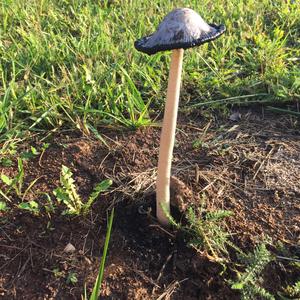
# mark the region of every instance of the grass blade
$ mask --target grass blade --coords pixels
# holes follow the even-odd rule
[[[279,113],[288,114],[300,117],[300,112],[293,111],[291,110],[278,108],[270,106],[269,107],[268,105],[267,110],[277,113]]]
[[[114,208],[113,208],[110,215],[108,222],[106,237],[105,242],[102,259],[100,264],[99,271],[96,282],[94,286],[92,294],[90,298],[90,300],[97,300],[100,292],[102,280],[103,280],[104,270],[106,259],[111,233],[112,226],[114,217]]]

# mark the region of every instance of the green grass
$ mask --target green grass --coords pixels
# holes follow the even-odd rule
[[[150,57],[136,51],[133,45],[135,39],[153,32],[165,14],[175,7],[187,6],[196,10],[209,22],[224,23],[228,29],[225,35],[216,41],[198,48],[186,51],[184,61],[184,72],[181,105],[187,107],[205,102],[215,105],[222,105],[226,102],[244,103],[251,101],[270,101],[279,102],[300,99],[300,32],[300,8],[299,1],[267,0],[258,1],[252,0],[179,1],[83,0],[1,0],[0,5],[0,130],[3,138],[14,137],[19,133],[29,129],[36,132],[61,128],[79,128],[86,132],[95,130],[99,125],[111,126],[122,125],[133,128],[150,123],[149,114],[160,111],[163,107],[169,59],[168,53],[161,53]]]
[[[107,229],[104,247],[100,265],[96,281],[93,288],[92,293],[89,299],[90,300],[97,300],[101,291],[101,285],[103,280],[104,272],[105,265],[107,257],[109,242],[110,241],[112,228],[114,216],[114,208],[113,208],[109,216],[107,225]],[[84,299],[87,299],[86,290],[85,291],[85,295]]]

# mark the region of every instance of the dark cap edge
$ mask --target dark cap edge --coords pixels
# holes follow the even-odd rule
[[[137,50],[145,53],[149,55],[152,55],[157,53],[158,52],[177,49],[186,49],[195,47],[211,41],[216,39],[223,34],[226,30],[226,29],[225,25],[223,25],[209,24],[209,25],[217,30],[216,34],[207,38],[200,38],[195,40],[191,42],[177,43],[165,45],[158,45],[154,47],[148,48],[141,45],[143,41],[152,36],[147,36],[140,39],[134,42],[134,45]]]

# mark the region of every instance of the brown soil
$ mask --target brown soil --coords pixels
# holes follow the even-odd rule
[[[101,299],[240,299],[239,294],[231,289],[226,280],[235,278],[235,274],[229,267],[224,271],[222,265],[188,247],[182,233],[160,227],[153,216],[154,206],[154,189],[160,129],[156,127],[147,127],[134,132],[117,132],[101,130],[107,145],[98,140],[72,132],[57,135],[48,139],[51,145],[43,154],[25,162],[25,190],[34,179],[40,178],[26,196],[26,201],[35,199],[42,206],[47,202],[44,193],[49,193],[55,203],[52,191],[59,185],[59,176],[62,163],[72,170],[79,194],[86,200],[95,184],[106,178],[113,179],[113,187],[99,198],[86,218],[61,216],[62,206],[57,204],[56,212],[49,214],[43,208],[37,217],[16,207],[21,200],[11,192],[8,212],[0,212],[0,299],[81,299],[85,283],[89,294],[96,278],[105,238],[107,209],[115,206],[116,211],[102,290]],[[174,205],[179,216],[189,206],[199,206],[205,194],[205,211],[224,209],[232,211],[235,215],[227,219],[225,227],[232,235],[231,240],[244,251],[251,251],[256,244],[268,236],[272,238],[273,245],[281,244],[290,258],[299,259],[300,255],[300,150],[299,125],[294,118],[271,115],[264,115],[246,110],[238,122],[229,121],[221,117],[207,119],[194,114],[179,122],[174,152],[172,189]],[[265,275],[265,287],[274,294],[300,277],[299,268],[290,268],[289,260],[283,260],[277,263],[270,264]],[[17,167],[0,167],[0,173],[14,177]],[[70,283],[66,279],[71,272],[76,273],[77,283]],[[75,247],[75,252],[67,253],[63,250],[69,242]],[[282,255],[276,247],[270,247],[273,253]],[[22,145],[20,151],[27,149],[29,145]],[[38,149],[42,144],[36,141],[35,145]],[[4,185],[0,183],[0,189],[5,190]],[[233,253],[231,259],[236,259]]]

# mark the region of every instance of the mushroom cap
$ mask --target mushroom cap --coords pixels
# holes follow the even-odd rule
[[[215,39],[224,33],[226,29],[224,25],[207,24],[201,17],[200,15],[191,9],[187,8],[180,8],[172,11],[166,16],[160,24],[156,32],[150,35],[137,40],[134,44],[136,49],[151,55],[161,51],[184,48],[185,49],[197,46]]]

